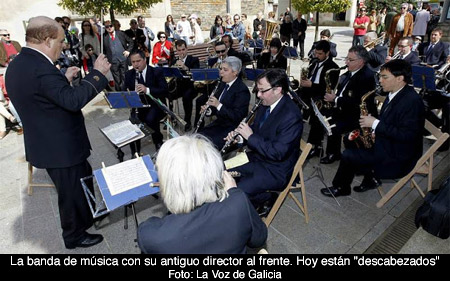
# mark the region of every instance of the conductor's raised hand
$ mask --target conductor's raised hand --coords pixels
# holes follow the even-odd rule
[[[108,61],[107,57],[103,54],[100,54],[94,64],[94,69],[98,70],[99,71],[104,75],[106,75],[110,69],[111,65]]]

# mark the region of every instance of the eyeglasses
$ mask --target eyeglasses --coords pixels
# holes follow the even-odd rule
[[[410,45],[398,45],[398,48],[405,48],[409,46]]]
[[[63,23],[66,25],[70,25],[70,23],[66,22]]]
[[[360,10],[360,12],[366,12],[366,10]]]
[[[90,27],[92,25],[88,24],[84,24],[83,27]]]
[[[409,7],[401,7],[401,9],[407,9]]]
[[[113,27],[113,25],[105,25],[105,28],[109,28]]]
[[[263,94],[263,93],[267,92],[272,89],[274,88],[272,87],[270,88],[269,88],[265,90],[256,89],[256,92],[259,93]]]
[[[234,18],[235,21],[239,20],[239,18]]]
[[[222,50],[216,50],[216,53],[225,53],[226,51],[226,49]]]
[[[11,35],[9,34],[1,34],[0,36],[4,36],[9,37]]]
[[[166,38],[166,36],[160,36],[160,38]]]
[[[93,49],[89,49],[86,51],[90,52],[94,50]]]
[[[351,62],[361,59],[359,58],[354,59],[347,57],[344,58],[346,62],[347,61]]]

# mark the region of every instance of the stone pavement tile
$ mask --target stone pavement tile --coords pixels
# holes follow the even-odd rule
[[[442,239],[432,235],[421,228],[420,227],[402,248],[398,254],[450,254],[450,239]]]

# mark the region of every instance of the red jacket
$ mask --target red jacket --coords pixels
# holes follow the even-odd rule
[[[170,60],[170,52],[172,45],[172,43],[168,40],[167,39],[164,43],[164,46],[168,53],[168,55],[166,52],[162,51],[162,46],[161,41],[157,42],[154,46],[153,49],[152,64],[155,65],[156,65],[161,58],[166,58],[168,62],[169,58]]]

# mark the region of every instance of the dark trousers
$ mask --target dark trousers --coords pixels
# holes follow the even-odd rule
[[[446,97],[435,91],[428,91],[423,97],[425,105],[426,111],[426,118],[437,127],[442,127],[441,131],[444,133],[450,133],[450,98]],[[431,110],[434,109],[442,109],[442,117],[440,120]],[[448,149],[449,145],[449,140],[447,139],[441,147],[447,149]]]
[[[375,154],[373,148],[371,149],[347,149],[343,151],[342,157],[340,161],[338,169],[332,183],[334,187],[339,187],[346,191],[351,191],[351,184],[353,180],[355,175],[359,174],[363,174],[365,179],[369,180],[374,176],[373,167],[376,163],[381,161],[382,159]]]
[[[300,52],[299,55],[300,53],[300,58],[303,59],[304,57],[304,38],[302,39],[298,38],[300,39],[293,39],[293,46],[296,50],[298,45],[299,45]]]
[[[114,61],[113,62],[110,69],[115,83],[115,90],[120,91],[123,87],[124,83],[125,73],[128,69],[127,61],[126,60],[122,62]]]
[[[75,166],[64,168],[48,168],[46,169],[56,188],[58,195],[58,204],[63,238],[66,245],[75,243],[82,239],[85,234],[87,229],[93,225],[93,216],[91,212],[81,184],[80,179],[92,175],[92,169],[88,161],[87,160]],[[93,179],[86,181],[86,183],[93,195]]]
[[[140,121],[144,123],[153,130],[152,137],[153,142],[155,145],[162,144],[163,140],[163,135],[160,129],[160,121],[164,118],[165,114],[157,105],[152,104],[150,108],[141,108],[137,109],[137,117]],[[141,146],[140,139],[130,144],[131,153],[140,153]],[[136,110],[131,110],[131,118],[136,118]]]
[[[185,89],[183,92],[183,96],[182,97],[184,113],[185,113],[184,120],[189,124],[191,124],[192,113],[193,107],[193,100],[196,96],[197,94],[194,87],[192,85],[192,88]]]

